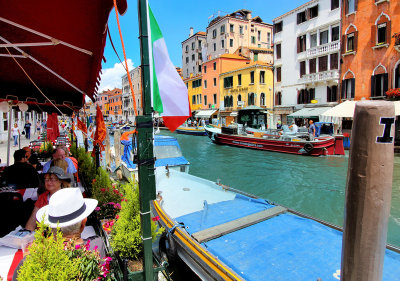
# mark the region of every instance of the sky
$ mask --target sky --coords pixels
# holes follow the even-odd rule
[[[210,0],[192,1],[170,0],[148,0],[154,15],[164,36],[171,60],[175,66],[181,67],[182,63],[181,59],[182,53],[181,43],[189,37],[190,26],[194,28],[194,33],[201,31],[206,31],[210,16],[219,14],[224,15],[240,9],[252,10],[252,17],[260,16],[264,22],[272,24],[272,20],[309,1],[307,0]],[[127,58],[129,70],[140,65],[140,54],[137,4],[137,0],[127,0],[128,4],[128,9],[124,15],[119,15],[119,19]],[[99,88],[99,92],[117,87],[121,88],[121,77],[126,73],[112,47],[108,37],[104,53],[106,61],[102,66],[102,70],[101,83]],[[112,40],[118,54],[122,61],[124,59],[115,12],[113,9],[109,17],[109,27]]]

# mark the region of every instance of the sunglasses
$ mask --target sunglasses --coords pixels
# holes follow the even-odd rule
[[[48,182],[53,182],[58,181],[60,180],[56,177],[47,177],[49,178],[44,178],[45,182],[47,181]]]

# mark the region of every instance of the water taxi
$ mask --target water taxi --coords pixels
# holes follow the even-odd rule
[[[175,132],[179,134],[195,135],[198,136],[207,136],[207,134],[204,128],[205,127],[189,127],[181,126],[177,128]]]

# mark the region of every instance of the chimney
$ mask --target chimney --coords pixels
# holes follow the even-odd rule
[[[190,27],[190,30],[189,37],[193,36],[193,27]]]
[[[250,11],[249,11],[247,15],[247,20],[251,20],[252,19],[252,15]]]

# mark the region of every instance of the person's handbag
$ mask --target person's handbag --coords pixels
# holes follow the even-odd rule
[[[25,131],[22,131],[22,135],[25,135]]]

